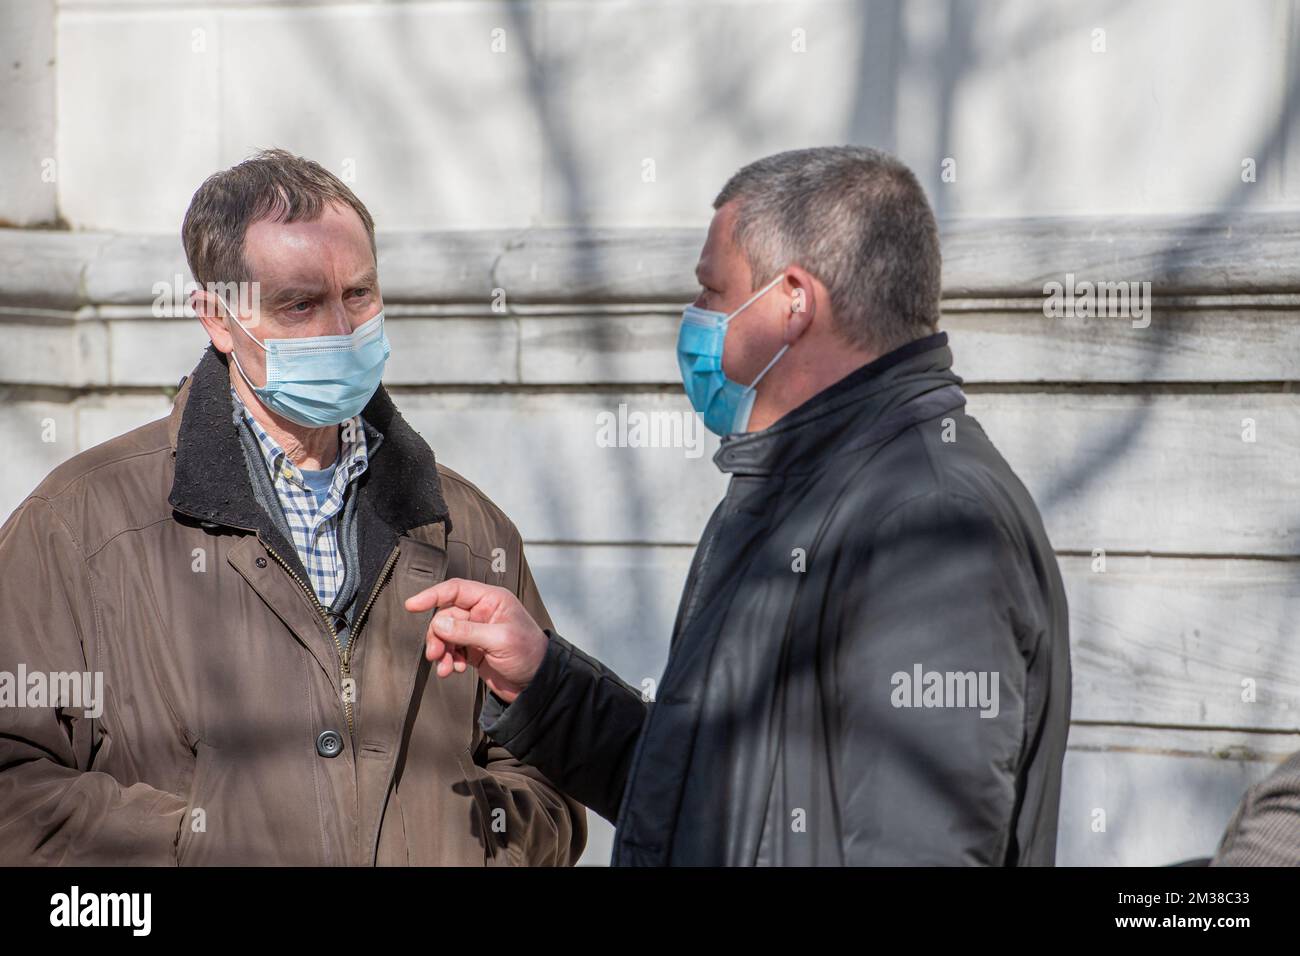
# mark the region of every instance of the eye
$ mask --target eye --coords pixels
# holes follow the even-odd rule
[[[301,313],[310,309],[311,303],[306,300],[301,300],[291,305],[288,311],[293,312]]]
[[[353,295],[358,298],[362,298],[368,296],[370,292],[369,288],[364,287],[353,290]]]

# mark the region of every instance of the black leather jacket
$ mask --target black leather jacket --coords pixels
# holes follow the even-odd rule
[[[762,431],[725,438],[714,462],[733,477],[699,544],[677,616],[669,658],[654,703],[554,632],[538,675],[508,708],[489,703],[481,716],[483,729],[521,761],[535,766],[564,791],[616,823],[614,865],[1053,864],[1061,774],[1067,735],[1071,687],[1066,599],[1054,554],[1030,495],[965,408],[945,335],[938,332],[869,363]]]

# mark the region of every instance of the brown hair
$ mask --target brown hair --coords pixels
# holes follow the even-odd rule
[[[184,218],[181,234],[186,256],[195,281],[201,284],[250,281],[243,253],[246,230],[251,223],[267,219],[278,222],[311,221],[320,218],[328,204],[340,204],[355,211],[366,228],[373,254],[376,250],[374,220],[364,205],[340,179],[317,163],[280,149],[265,149],[249,159],[207,178],[195,193]]]

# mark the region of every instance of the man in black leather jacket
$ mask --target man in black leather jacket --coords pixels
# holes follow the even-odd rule
[[[872,149],[845,147],[796,151],[762,159],[737,173],[721,193],[697,271],[703,289],[682,325],[719,329],[718,339],[678,343],[687,392],[712,429],[726,434],[714,461],[732,480],[700,540],[674,626],[669,659],[653,703],[555,632],[540,630],[508,591],[475,582],[448,580],[407,600],[414,613],[436,608],[425,649],[441,676],[474,665],[493,692],[480,723],[492,739],[616,825],[615,865],[1053,864],[1071,688],[1066,598],[1052,547],[1028,492],[965,408],[946,335],[938,331],[940,254],[935,220],[920,185],[903,163]]]

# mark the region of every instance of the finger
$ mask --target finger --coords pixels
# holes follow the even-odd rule
[[[426,589],[406,599],[405,606],[408,611],[417,612],[425,611],[438,607],[456,606],[468,610],[498,589],[494,586],[459,578],[452,578]]]
[[[488,623],[500,609],[499,601],[494,600],[482,600],[465,612],[468,620],[477,623]]]
[[[426,656],[428,660],[435,661],[441,658],[450,648],[440,638],[436,632],[431,621],[426,631]],[[469,619],[469,612],[457,607],[443,608],[437,613],[448,615],[458,619]]]
[[[506,627],[499,624],[476,623],[468,620],[458,619],[449,614],[439,612],[435,615],[430,625],[434,635],[444,643],[461,647],[475,647],[487,652],[503,646],[506,640]]]
[[[440,678],[444,678],[450,675],[453,671],[453,657],[451,651],[447,651],[439,661],[437,669],[437,673]]]
[[[446,653],[447,647],[443,642],[430,633],[426,637],[425,658],[431,662],[438,660]]]

